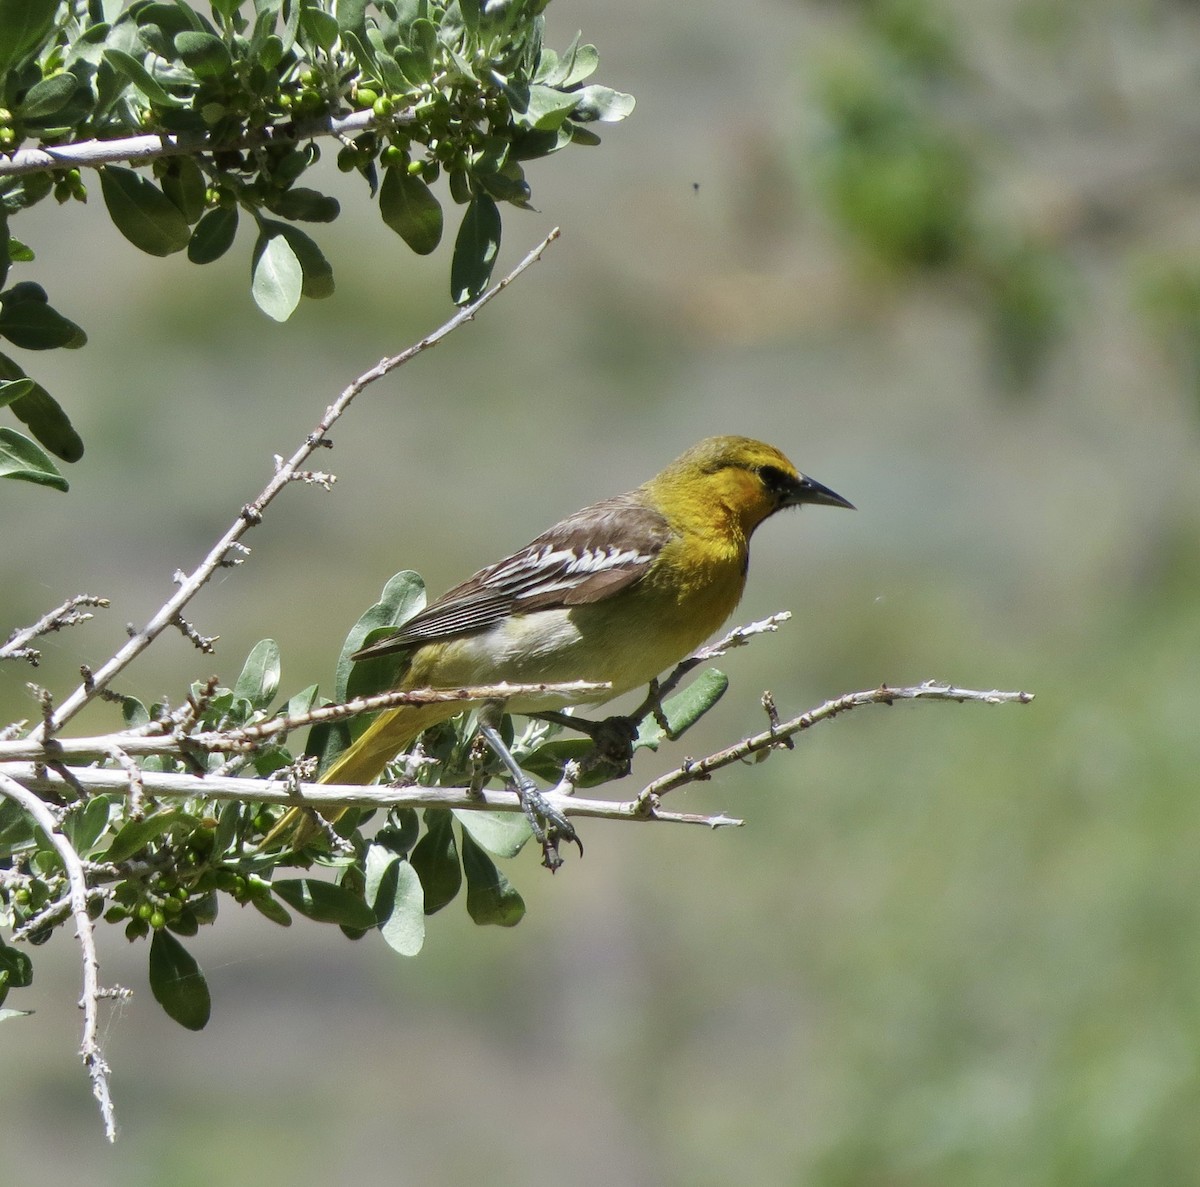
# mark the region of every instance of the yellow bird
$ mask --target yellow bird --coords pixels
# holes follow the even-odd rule
[[[604,700],[645,684],[689,654],[724,623],[739,602],[747,578],[749,538],[761,522],[782,509],[810,503],[852,508],[848,501],[802,473],[776,448],[744,436],[718,436],[701,441],[640,487],[574,512],[513,554],[472,575],[387,636],[354,654],[355,661],[402,653],[405,659],[397,688],[455,688],[482,684],[593,681],[612,685]],[[385,709],[321,776],[322,783],[363,785],[372,781],[429,726],[462,712],[462,702]],[[598,698],[594,692],[574,698],[560,695],[513,699],[480,714],[480,730],[511,771],[548,867],[558,866],[557,839],[577,842],[575,830],[520,771],[496,732],[500,710],[536,713]],[[273,837],[295,823],[301,811],[295,808],[271,831]]]

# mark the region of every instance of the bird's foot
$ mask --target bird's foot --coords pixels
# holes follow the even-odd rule
[[[518,781],[517,788],[522,808],[533,833],[543,852],[543,865],[553,872],[564,863],[558,851],[562,841],[577,844],[581,858],[583,854],[582,843],[574,827],[563,813],[550,802],[531,780],[525,778]]]

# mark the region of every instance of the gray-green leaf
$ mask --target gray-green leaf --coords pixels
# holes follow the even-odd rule
[[[727,689],[729,681],[725,674],[713,667],[704,671],[682,691],[665,702],[662,707],[664,716],[673,736],[678,737],[693,725],[718,702]],[[656,749],[668,736],[651,716],[644,720],[640,726],[635,748]]]
[[[516,856],[532,834],[528,821],[522,813],[502,813],[453,809],[452,813],[466,832],[484,849],[495,856],[510,859]]]
[[[405,956],[415,956],[423,947],[425,936],[425,904],[422,883],[410,861],[400,859],[394,867],[394,890],[390,913],[380,926],[381,933],[386,943],[396,952]]]
[[[274,639],[264,639],[257,643],[248,656],[233,689],[234,696],[246,699],[255,709],[264,710],[270,706],[278,690],[281,667],[279,646]]]
[[[7,427],[0,427],[0,476],[51,487],[66,492],[70,486],[45,453],[33,442],[23,435]]]
[[[287,237],[282,234],[259,234],[253,260],[252,294],[255,302],[264,313],[281,323],[288,319],[300,301],[303,284],[303,269]]]

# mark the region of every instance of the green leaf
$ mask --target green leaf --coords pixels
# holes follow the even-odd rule
[[[390,880],[393,884],[391,910],[379,928],[384,940],[394,951],[405,956],[416,956],[423,946],[425,937],[425,904],[422,883],[413,866],[407,860],[399,859],[393,867],[394,875]]]
[[[317,47],[326,52],[330,51],[337,40],[339,32],[338,21],[333,15],[314,6],[304,6],[300,15],[300,27]]]
[[[122,718],[126,729],[132,729],[147,724],[150,720],[150,715],[144,704],[137,698],[130,695],[121,697],[122,707]]]
[[[104,53],[104,59],[116,72],[126,78],[155,106],[165,108],[183,108],[184,102],[168,93],[158,81],[145,68],[141,61],[124,51],[114,48],[107,48]]]
[[[531,775],[543,778],[550,782],[557,782],[561,777],[565,765],[569,760],[581,761],[594,750],[594,743],[587,737],[563,737],[545,742],[519,760],[522,769]],[[595,787],[613,779],[613,771],[603,763],[581,773],[576,786],[580,788]]]
[[[302,297],[303,269],[286,235],[263,233],[258,236],[253,259],[252,294],[255,302],[264,313],[281,323],[289,319]]]
[[[191,236],[189,225],[177,206],[151,182],[130,169],[107,164],[101,171],[102,192],[110,217],[117,228],[134,246],[151,255],[166,256],[186,248]]]
[[[65,492],[70,486],[47,456],[37,445],[21,434],[6,427],[0,427],[0,476],[52,487]]]
[[[663,714],[674,737],[678,737],[692,726],[718,702],[728,688],[728,677],[718,669],[710,668],[703,672],[681,692],[667,700],[662,706]],[[655,750],[668,736],[651,716],[644,720],[640,726],[635,748],[647,748]]]
[[[205,212],[206,182],[203,172],[192,156],[177,156],[168,161],[167,171],[161,180],[162,190],[183,215],[189,226],[196,223]]]
[[[287,927],[291,926],[292,920],[290,914],[276,898],[270,895],[253,895],[250,901],[257,910],[269,920],[281,926]]]
[[[532,834],[528,821],[522,813],[502,813],[453,809],[452,813],[466,832],[484,849],[495,856],[510,859],[516,856]]]
[[[635,96],[598,85],[592,85],[581,89],[575,93],[578,97],[578,104],[574,112],[573,119],[585,122],[598,120],[604,122],[617,122],[626,118],[635,108]]]
[[[39,47],[54,22],[59,5],[58,0],[0,0],[0,77],[8,72],[9,68]]]
[[[35,386],[34,381],[26,377],[13,380],[0,380],[0,408],[32,392]]]
[[[341,30],[361,32],[365,22],[365,15],[369,0],[336,0],[336,19]]]
[[[204,214],[194,228],[187,248],[188,258],[194,264],[207,264],[221,257],[234,242],[239,218],[237,206],[219,206]]]
[[[82,347],[86,342],[86,336],[80,327],[60,314],[49,305],[38,301],[10,301],[7,294],[0,294],[0,334],[22,349],[41,350]]]
[[[258,642],[251,651],[234,686],[234,696],[244,698],[257,710],[266,710],[275,698],[280,683],[280,651],[278,643],[272,639],[265,639]]]
[[[576,87],[597,69],[599,62],[599,56],[596,47],[590,43],[576,48],[572,55],[563,61],[567,71],[560,80],[556,80],[553,84],[564,89]]]
[[[345,701],[352,695],[368,695],[395,686],[390,667],[383,672],[386,683],[372,687],[367,679],[373,666],[382,661],[353,662],[350,657],[367,643],[372,632],[386,633],[403,624],[424,608],[426,601],[425,585],[419,574],[409,569],[393,575],[384,586],[379,600],[363,613],[347,636],[337,665],[334,690],[334,701]],[[356,693],[350,694],[350,678],[352,669],[355,675]]]
[[[472,920],[479,925],[515,926],[525,914],[525,905],[521,896],[480,847],[464,831],[462,851],[463,866],[467,882],[467,910]]]
[[[26,988],[32,981],[33,971],[32,961],[26,952],[6,944],[0,938],[0,974],[6,974],[5,982],[6,988]]]
[[[525,107],[514,121],[518,126],[543,131],[552,131],[559,127],[567,116],[573,112],[580,100],[578,93],[564,93],[556,88],[533,83],[528,89],[528,95]]]
[[[318,299],[329,296],[334,290],[332,270],[317,244],[299,228],[286,223],[263,219],[255,255],[253,291],[256,303],[277,320],[287,320],[301,296]]]
[[[451,268],[451,292],[454,303],[461,306],[470,303],[487,288],[498,253],[501,236],[501,218],[495,202],[490,196],[481,194],[473,198],[466,211],[456,240]]]
[[[0,1008],[0,1022],[17,1017],[26,1017],[32,1015],[34,1011],[8,1008]],[[4,989],[0,986],[0,995]]]
[[[237,834],[237,829],[243,806],[237,802],[229,802],[220,809],[217,825],[213,833],[211,853],[218,859],[225,854],[233,843]]]
[[[322,194],[314,189],[302,187],[293,187],[276,196],[269,204],[269,209],[274,213],[289,220],[326,223],[334,221],[340,213],[340,204],[335,198]]]
[[[113,863],[126,860],[177,825],[197,824],[195,818],[179,809],[162,808],[141,819],[129,819],[118,831],[112,843],[104,854],[104,860]]]
[[[186,31],[176,34],[173,45],[185,63],[198,78],[219,78],[231,73],[233,64],[229,50],[221,38],[205,32]]]
[[[108,825],[113,798],[103,795],[97,795],[87,800],[81,810],[77,809],[71,812],[64,821],[63,830],[77,852],[82,856],[87,856]]]
[[[394,808],[390,815],[395,822],[379,829],[374,838],[376,842],[398,855],[407,857],[420,833],[420,821],[415,808]]]
[[[35,382],[32,391],[10,402],[12,411],[29,429],[41,444],[64,461],[75,462],[83,456],[84,446],[63,409],[43,387]],[[0,377],[11,379],[25,378],[23,372],[5,356],[0,356]]]
[[[64,72],[42,80],[34,84],[28,91],[18,107],[18,112],[23,119],[36,122],[54,114],[67,105],[79,87],[79,81],[74,74]]]
[[[302,291],[303,296],[310,299],[323,299],[331,295],[335,288],[332,268],[315,241],[299,228],[285,224],[272,224],[281,227],[280,234],[286,238],[301,266],[303,276]]]
[[[381,889],[387,880],[387,876],[393,865],[400,860],[398,855],[379,843],[371,843],[368,847],[363,863],[364,888],[363,892],[365,900],[375,907],[377,914],[381,919],[379,898]]]
[[[426,915],[435,914],[455,898],[461,887],[462,875],[450,812],[445,809],[429,808],[424,813],[426,831],[413,849],[410,860],[423,888],[423,909]]]
[[[307,878],[278,880],[271,884],[276,895],[301,914],[315,921],[333,923],[349,928],[367,930],[377,926],[373,909],[360,897],[342,886]]]
[[[443,230],[443,217],[441,206],[424,180],[407,172],[403,167],[386,168],[379,194],[380,210],[384,222],[399,235],[416,254],[425,255],[434,251],[440,242]]]
[[[175,937],[162,928],[154,932],[151,940],[149,962],[149,980],[152,993],[169,1017],[189,1030],[202,1030],[208,1021],[211,1011],[211,998],[204,976],[195,960]]]

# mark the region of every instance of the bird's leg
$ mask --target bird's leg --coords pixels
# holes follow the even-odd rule
[[[616,715],[598,720],[587,719],[554,711],[545,711],[531,715],[564,727],[575,730],[588,736],[594,745],[593,751],[585,756],[582,768],[590,770],[603,763],[612,767],[617,777],[624,777],[631,769],[633,745],[638,733],[638,720],[632,716]]]
[[[479,730],[501,762],[513,777],[524,813],[528,819],[531,829],[543,852],[543,865],[553,871],[563,864],[557,849],[561,839],[576,844],[582,857],[583,846],[574,827],[560,810],[555,808],[520,767],[500,736],[498,725],[502,707],[501,702],[487,702],[480,708],[478,716]]]

